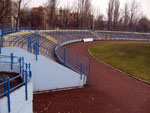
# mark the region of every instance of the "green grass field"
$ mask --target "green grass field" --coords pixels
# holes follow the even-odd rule
[[[92,46],[90,49],[91,54],[97,58],[101,61],[105,62],[105,63],[122,71],[132,76],[134,76],[147,81],[150,82],[150,42],[108,42],[106,43],[100,44]]]

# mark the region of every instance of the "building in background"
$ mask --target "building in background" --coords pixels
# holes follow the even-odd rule
[[[70,12],[69,10],[61,8],[60,6],[60,8],[56,8],[55,13],[51,13],[51,10],[47,8],[43,7],[36,7],[32,8],[32,16],[31,14],[32,19],[31,24],[32,24],[31,26],[36,28],[41,27],[53,27],[51,26],[55,27],[60,28],[81,28],[81,14],[78,12]],[[83,28],[86,28],[93,29],[94,25],[94,16],[89,14],[87,18],[86,16],[86,20],[83,23]],[[54,20],[52,19],[51,14],[53,14],[53,16]],[[54,26],[53,25],[52,24],[54,24]]]
[[[3,13],[2,11],[0,15],[3,15],[1,21],[3,24],[4,22],[4,27],[7,28],[16,28],[16,25],[18,13],[18,3],[14,1],[8,1],[10,2],[6,5],[6,4],[5,0],[1,0],[0,3],[0,9],[2,10],[3,7],[6,6],[7,6],[8,7],[4,9],[6,10],[3,10]]]
[[[60,7],[61,8],[57,8],[56,10],[56,14],[59,28],[60,27],[68,27],[69,21],[69,11],[66,9],[64,9]]]
[[[32,10],[33,16],[32,14],[33,18],[33,22],[34,26],[33,24],[34,27],[39,27],[37,26],[42,27],[46,27],[47,25],[46,21],[47,17],[47,14],[46,9],[47,8],[43,7],[39,6],[41,7],[36,7],[32,8]]]

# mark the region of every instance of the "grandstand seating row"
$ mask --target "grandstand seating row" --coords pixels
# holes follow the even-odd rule
[[[34,34],[30,34],[30,35],[14,36],[12,36],[6,39],[5,40],[3,44],[3,46],[10,47],[8,46],[15,47],[19,47],[24,49],[27,50],[28,36],[30,36],[32,43],[32,48],[34,43],[36,40],[38,36],[39,38],[39,50],[40,54],[41,54],[47,57],[52,59],[54,58],[53,53],[54,47],[55,49],[56,44],[49,40],[45,38],[40,36],[41,35]]]
[[[52,31],[50,32],[45,32],[45,34],[50,35],[50,36],[55,38],[58,42],[59,44],[64,42],[77,39],[92,38],[98,38],[89,31]]]
[[[4,46],[15,46],[23,48],[27,50],[28,36],[30,36],[33,43],[35,42],[37,37],[39,37],[39,50],[41,54],[47,57],[50,57],[51,59],[55,59],[54,56],[54,48],[58,45],[62,43],[67,41],[80,39],[89,38],[100,38],[106,40],[112,39],[116,39],[117,40],[118,38],[127,39],[136,39],[134,38],[141,39],[150,39],[150,34],[140,33],[136,33],[122,32],[104,31],[99,31],[81,30],[43,30],[39,31],[35,31],[35,34],[34,31],[25,32],[24,34],[22,33],[18,33],[18,36],[16,32],[15,35],[11,34],[10,36],[6,36],[5,40],[6,42],[8,41],[10,43],[4,43]]]
[[[128,39],[126,38],[130,39],[128,38],[133,39],[133,38],[136,39],[134,38],[141,39],[150,39],[150,34],[136,33],[121,32],[107,32],[103,31],[105,32],[101,31],[96,31],[96,32],[99,36],[99,38],[105,38],[109,39],[113,38],[114,39],[121,38]]]

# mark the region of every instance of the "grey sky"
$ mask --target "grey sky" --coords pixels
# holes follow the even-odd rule
[[[107,5],[109,0],[92,0],[93,7],[95,10],[95,14],[99,9],[100,11],[100,12],[104,14],[105,12],[106,14]],[[142,14],[145,15],[150,18],[150,5],[149,7],[150,3],[150,0],[137,0],[138,4],[139,2],[140,11],[144,13]],[[29,4],[30,7],[33,7],[42,5],[48,0],[27,0],[25,1],[30,1]],[[59,0],[60,2],[59,1],[59,6],[62,6],[63,7],[67,5],[67,1],[69,5],[70,3],[71,5],[71,7],[74,2],[74,1],[78,1],[76,0]],[[124,3],[129,3],[132,1],[130,0],[120,0],[121,4],[121,6],[122,8]]]

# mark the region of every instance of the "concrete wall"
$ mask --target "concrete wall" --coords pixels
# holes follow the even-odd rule
[[[25,62],[30,63],[31,63],[31,67],[33,76],[32,75],[33,81],[33,90],[36,91],[40,91],[56,89],[72,87],[78,87],[83,86],[86,80],[86,78],[84,75],[82,80],[80,80],[80,74],[77,73],[55,62],[41,55],[38,56],[38,61],[36,61],[35,55],[32,54],[22,49],[14,47],[7,47],[2,49],[2,54],[7,55],[8,55],[11,53],[12,53],[16,56],[21,57],[19,56],[24,56],[25,60]]]
[[[0,63],[0,72],[12,72],[19,73],[20,71],[20,66],[16,64],[13,64],[13,67],[11,71],[11,65],[7,63]]]
[[[33,113],[33,107],[32,103],[33,99],[33,87],[32,89],[33,85],[32,82],[29,82],[28,85],[28,99],[26,102],[25,95],[25,86],[23,86],[14,91],[10,94],[10,101],[11,111],[10,113]],[[4,97],[0,99],[0,113],[9,113],[8,111],[8,104],[7,97]]]
[[[69,44],[78,42],[82,42],[84,40],[82,39],[76,39],[72,40],[69,40],[64,42],[58,45],[63,46]]]

